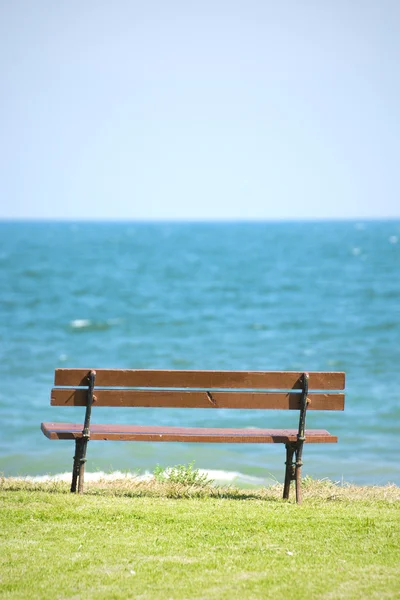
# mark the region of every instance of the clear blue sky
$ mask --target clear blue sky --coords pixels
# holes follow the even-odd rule
[[[0,218],[228,219],[367,218],[400,217],[400,0],[320,0],[260,1],[88,0],[0,0]]]

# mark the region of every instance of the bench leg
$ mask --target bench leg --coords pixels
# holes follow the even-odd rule
[[[286,444],[286,463],[284,488],[283,495],[283,499],[289,499],[290,487],[291,482],[293,478],[293,458],[294,450],[291,444]]]
[[[302,443],[298,448],[294,447],[290,444],[286,444],[286,464],[284,488],[283,495],[283,499],[289,499],[291,481],[295,480],[296,498],[296,502],[300,505],[302,502],[301,475],[302,467]],[[295,454],[295,462],[292,460]]]
[[[79,473],[78,492],[79,494],[83,493],[84,485],[84,476],[86,459],[87,439],[84,438],[80,441],[82,442],[82,446],[81,455],[79,463]]]
[[[79,461],[81,453],[81,438],[77,438],[75,441],[75,454],[73,460],[72,480],[71,485],[71,490],[70,488],[71,493],[76,493],[77,482],[79,475],[79,469],[80,463]]]
[[[73,465],[71,488],[71,493],[76,493],[78,486],[78,493],[83,493],[84,485],[84,477],[86,458],[86,454],[87,444],[88,440],[84,438],[77,438],[75,441],[75,453]]]
[[[296,460],[295,475],[296,496],[296,500],[297,504],[301,504],[302,502],[302,498],[301,477],[301,471],[302,463],[298,464]]]
[[[303,445],[303,441],[300,441],[298,446],[296,450],[295,476],[296,494],[296,501],[298,504],[302,504],[302,499],[301,476],[302,466],[303,464],[302,459]]]

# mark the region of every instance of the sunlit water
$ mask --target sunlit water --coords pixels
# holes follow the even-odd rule
[[[82,420],[82,409],[52,408],[48,401],[55,367],[292,370],[346,370],[347,379],[346,407],[344,413],[310,412],[307,427],[322,427],[339,436],[339,444],[305,447],[305,474],[360,483],[400,482],[397,448],[399,438],[400,390],[400,222],[190,224],[140,224],[0,223],[1,310],[0,471],[8,475],[42,475],[70,471],[74,446],[69,442],[51,442],[40,431],[41,420]],[[152,471],[157,463],[167,466],[194,461],[197,467],[227,473],[243,473],[243,481],[283,480],[284,452],[283,446],[125,443],[92,442],[88,447],[88,471]],[[93,421],[198,426],[297,427],[297,415],[267,411],[148,409],[99,409],[93,413]]]

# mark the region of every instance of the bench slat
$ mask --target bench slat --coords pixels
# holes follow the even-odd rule
[[[98,424],[90,427],[90,440],[136,441],[171,442],[236,443],[282,443],[295,442],[297,438],[297,430],[293,429],[239,429],[195,428],[168,427],[162,426],[107,425]],[[75,439],[82,436],[83,424],[65,423],[51,423],[41,423],[42,432],[50,439]],[[306,443],[336,443],[338,438],[325,430],[306,430]]]
[[[180,408],[218,408],[253,409],[283,409],[300,410],[300,393],[274,392],[222,392],[186,391],[138,390],[95,389],[93,407],[99,406],[120,407],[157,407]],[[51,395],[51,406],[86,406],[87,394],[86,389],[71,389],[53,388]],[[309,410],[344,410],[344,394],[338,393],[310,393],[308,397],[310,398]]]
[[[134,370],[112,369],[96,369],[96,386],[105,387],[152,387],[222,389],[236,388],[257,389],[265,390],[270,389],[301,389],[301,372],[288,372],[284,371],[270,372],[238,371],[200,371],[186,370],[182,371],[168,370]],[[309,372],[309,390],[343,390],[345,385],[345,374],[341,372]],[[87,386],[87,376],[91,369],[56,369],[54,385],[59,386]]]

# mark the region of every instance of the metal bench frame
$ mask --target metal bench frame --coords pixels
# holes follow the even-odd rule
[[[308,394],[308,387],[309,377],[308,373],[303,373],[302,378],[302,383],[303,387],[301,393],[299,424],[298,428],[297,441],[293,443],[289,443],[285,444],[286,449],[285,478],[283,496],[284,500],[289,498],[290,487],[291,481],[295,481],[296,495],[296,499],[297,503],[302,503],[301,477],[303,445],[306,439],[305,434],[305,428],[307,407],[309,403]],[[88,377],[87,401],[82,436],[75,439],[75,452],[72,475],[71,492],[83,493],[85,465],[86,461],[87,446],[90,439],[90,423],[94,394],[96,371],[92,370]],[[208,397],[213,401],[211,392],[207,392]]]

